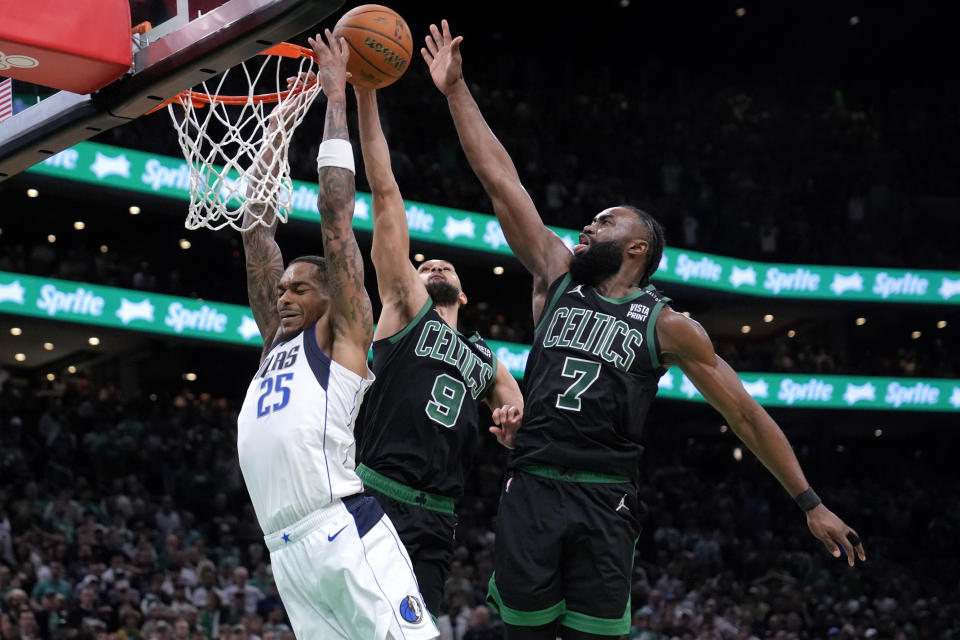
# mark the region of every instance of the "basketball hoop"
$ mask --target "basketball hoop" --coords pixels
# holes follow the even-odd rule
[[[257,224],[268,226],[273,222],[272,211],[281,222],[286,222],[291,212],[293,187],[287,152],[295,130],[320,91],[313,51],[308,48],[282,42],[262,52],[259,68],[252,59],[230,70],[190,91],[186,91],[165,103],[178,135],[178,141],[190,171],[190,203],[185,228],[192,230],[204,227],[216,230],[228,226],[243,231]],[[286,79],[292,77],[299,79],[289,88]],[[223,95],[232,90],[238,95]]]

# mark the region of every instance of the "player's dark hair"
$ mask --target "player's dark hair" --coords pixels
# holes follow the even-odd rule
[[[633,212],[647,227],[648,243],[648,249],[644,271],[641,276],[639,286],[644,287],[650,283],[650,279],[659,266],[663,253],[665,242],[663,229],[659,222],[649,214],[642,210],[630,205],[619,205],[619,207]]]
[[[325,285],[327,282],[327,274],[325,258],[314,255],[306,255],[304,256],[300,256],[290,261],[288,265],[289,266],[296,263],[308,263],[313,264],[316,268],[315,276],[318,282]]]

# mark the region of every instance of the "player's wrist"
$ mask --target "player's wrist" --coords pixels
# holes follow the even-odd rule
[[[796,504],[805,512],[810,512],[822,503],[822,501],[812,488],[807,487],[807,489],[794,497]]]
[[[331,138],[322,142],[318,149],[317,164],[318,172],[325,167],[337,167],[349,170],[355,174],[355,169],[352,145],[349,140],[338,138]]]
[[[469,95],[469,90],[462,75],[460,77],[446,86],[443,94],[449,99],[455,97],[458,95]]]

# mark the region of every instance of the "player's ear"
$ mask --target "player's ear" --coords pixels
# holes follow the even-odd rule
[[[468,299],[466,295],[463,291],[461,291],[458,297],[458,301],[461,306],[466,305],[468,301]]]
[[[647,254],[649,247],[649,243],[647,240],[638,238],[628,242],[627,247],[627,252],[629,256],[642,257]]]

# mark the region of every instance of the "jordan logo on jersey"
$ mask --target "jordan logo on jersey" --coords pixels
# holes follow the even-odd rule
[[[628,494],[624,494],[620,500],[616,508],[615,507],[615,512],[619,512],[623,510],[629,513],[629,508],[625,504],[625,500]]]
[[[567,292],[567,294],[573,294],[575,293],[579,295],[583,298],[585,299],[585,295],[582,291],[583,284],[580,284],[575,287]]]

